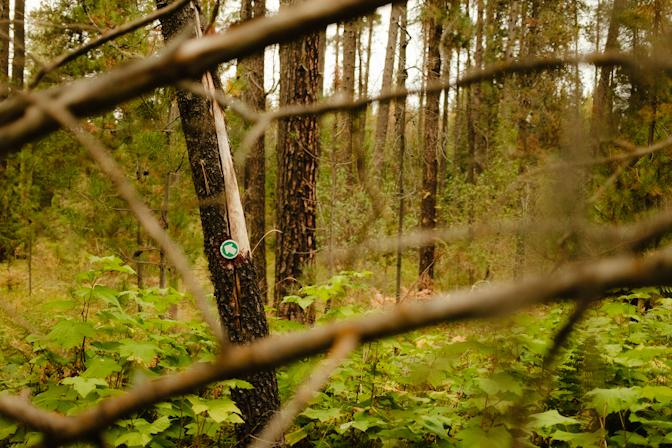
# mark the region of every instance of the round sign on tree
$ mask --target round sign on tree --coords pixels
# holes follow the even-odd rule
[[[231,260],[235,259],[238,255],[240,250],[237,242],[230,239],[223,242],[220,246],[220,252],[222,256],[226,259]]]

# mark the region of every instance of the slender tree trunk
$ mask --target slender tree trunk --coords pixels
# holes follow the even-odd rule
[[[24,80],[25,58],[25,0],[15,0],[13,28],[14,32],[12,72],[12,83],[19,88],[23,88]]]
[[[651,119],[649,125],[647,142],[649,146],[653,145],[655,140],[659,101],[658,94],[660,87],[660,82],[658,78],[655,78],[651,87],[650,103],[651,109]],[[662,7],[661,0],[654,0],[654,13],[652,39],[652,57],[656,60],[660,55],[660,59],[664,57],[660,52],[660,38],[662,23]]]
[[[602,66],[600,70],[599,80],[594,94],[592,115],[591,132],[593,140],[593,151],[595,155],[599,152],[600,140],[609,135],[613,125],[611,116],[612,100],[612,81],[613,67],[607,66]],[[605,47],[605,51],[612,51],[618,49],[618,37],[621,21],[621,15],[627,4],[627,0],[614,0],[613,3]]]
[[[446,186],[447,176],[448,154],[447,150],[449,139],[449,103],[450,89],[446,88],[443,92],[443,99],[440,138],[438,157],[438,191],[443,192]],[[451,64],[452,48],[447,47],[445,43],[447,34],[452,31],[450,27],[446,26],[443,30],[440,46],[441,62],[441,82],[446,83],[449,81]],[[457,6],[454,1],[451,7],[452,12],[456,10]]]
[[[142,225],[138,222],[136,225],[136,251],[134,255],[136,263],[136,270],[137,286],[140,290],[144,288],[144,261],[142,256],[144,251],[144,242],[142,230]],[[139,157],[136,161],[136,181],[140,184],[144,178],[143,174],[144,170],[141,165]]]
[[[343,42],[343,81],[342,90],[346,99],[350,100],[354,100],[355,86],[356,44],[357,38],[357,20],[353,19],[344,23]],[[350,171],[353,178],[356,171],[354,164],[354,130],[355,113],[350,111],[343,114],[343,131],[341,139],[343,147],[344,158],[353,164]]]
[[[313,263],[316,251],[316,213],[317,209],[316,180],[320,152],[318,119],[314,116],[301,116],[281,120],[278,125],[277,152],[278,162],[277,207],[276,218],[279,231],[276,248],[275,290],[274,303],[281,317],[307,322],[313,321],[311,313],[305,313],[297,304],[281,304],[282,298],[299,288],[308,267]],[[317,100],[319,95],[319,33],[312,33],[306,37],[280,47],[280,59],[281,71],[279,103],[281,107],[291,104],[308,104]],[[295,0],[283,0],[282,5],[292,4]]]
[[[439,112],[440,92],[426,94],[423,159],[424,159],[420,224],[423,230],[434,230],[436,223],[437,163],[437,155],[439,148]],[[442,27],[437,18],[430,14],[427,25],[427,84],[437,83],[441,75],[441,62],[439,46],[442,33]],[[420,248],[419,259],[419,274],[421,278],[421,286],[428,286],[434,275],[435,245],[431,244]],[[436,0],[431,4],[440,6]]]
[[[10,25],[9,21],[10,17],[9,13],[10,11],[10,0],[0,0],[0,82],[4,83],[7,81],[9,73],[9,54],[10,44],[9,35]]]
[[[330,200],[329,211],[328,234],[328,247],[329,255],[328,272],[331,277],[335,272],[335,266],[333,252],[335,245],[335,218],[336,204],[337,172],[339,159],[337,153],[338,144],[335,142],[339,141],[341,128],[340,124],[341,118],[340,114],[333,115],[333,123],[330,154]],[[340,73],[340,63],[341,43],[340,34],[341,25],[337,23],[334,41],[334,46],[335,60],[332,89],[334,94],[341,90]],[[327,308],[331,305],[327,302]]]
[[[268,328],[257,277],[252,259],[237,188],[231,188],[236,185],[235,174],[231,171],[230,153],[225,152],[226,139],[222,132],[223,115],[218,107],[210,101],[185,90],[177,88],[176,93],[195,189],[197,195],[204,238],[204,252],[207,257],[220,317],[231,341],[238,344],[243,344],[268,335]],[[232,395],[243,416],[245,422],[235,427],[240,446],[248,445],[254,434],[259,432],[279,407],[277,383],[274,370],[255,372],[243,378],[255,387],[249,390],[233,389]],[[188,5],[174,13],[161,19],[164,40],[169,41],[182,33],[188,27],[193,27],[195,15]],[[220,246],[224,241],[233,238],[239,243],[240,253],[234,260],[227,260],[220,255]],[[212,86],[212,79],[207,75],[203,78]],[[165,2],[157,0],[157,7],[166,6]]]
[[[418,96],[417,129],[417,148],[423,148],[424,130],[425,98],[426,94],[424,93],[427,83],[428,64],[427,60],[428,42],[430,32],[427,28],[427,22],[423,20],[421,29],[422,39],[421,75],[420,84],[420,93]]]
[[[168,230],[169,227],[168,214],[170,199],[170,189],[172,178],[172,173],[169,172],[165,174],[163,195],[161,207],[161,222],[164,230]],[[167,262],[165,254],[162,248],[160,251],[159,274],[159,288],[163,289],[167,287]]]
[[[462,173],[466,172],[465,156],[462,147],[462,128],[464,121],[463,95],[462,90],[459,86],[455,86],[454,112],[453,135],[453,143],[454,149],[453,156],[454,174]],[[457,48],[456,55],[456,75],[458,79],[460,77],[461,63],[461,50]]]
[[[387,93],[391,89],[395,57],[395,48],[397,40],[399,25],[399,19],[401,12],[402,6],[397,4],[393,4],[391,9],[389,22],[386,52],[382,78],[381,94]],[[389,120],[390,102],[379,103],[374,141],[374,148],[372,165],[373,169],[373,175],[380,177],[384,171],[385,147]]]
[[[266,258],[266,246],[264,237],[266,232],[265,180],[265,140],[262,135],[252,147],[245,161],[244,172],[244,204],[246,215],[250,228],[250,239],[254,249],[253,258],[255,266],[259,279],[259,288],[266,301],[268,294]],[[257,110],[262,111],[266,109],[266,95],[264,87],[264,50],[238,61],[238,78],[242,79],[244,87],[242,99]],[[244,21],[265,16],[266,12],[265,0],[243,0],[241,4],[241,20]]]
[[[602,0],[597,0],[596,8],[595,13],[595,45],[594,52],[597,53],[601,50],[601,32],[602,18],[601,14],[602,8]],[[600,68],[596,65],[594,69],[593,92],[596,92],[599,80]]]
[[[398,146],[399,169],[398,186],[398,196],[399,204],[397,238],[398,242],[396,257],[396,303],[401,302],[401,276],[402,260],[401,239],[403,232],[405,213],[404,168],[404,164],[406,140],[405,132],[406,124],[406,98],[400,98],[395,103],[395,126],[396,142]],[[407,30],[407,4],[404,2],[398,6],[399,33],[399,55],[396,84],[398,89],[404,89],[406,85],[406,81],[408,76],[406,66],[406,53],[409,40]]]
[[[470,143],[473,156],[474,169],[476,173],[482,172],[487,154],[486,143],[485,138],[483,138],[484,132],[483,107],[483,87],[481,83],[476,83],[471,90],[471,115],[470,120],[471,126],[471,130],[470,134],[472,138]],[[484,0],[477,0],[476,40],[476,44],[474,56],[474,64],[476,69],[480,69],[483,67],[484,53]]]

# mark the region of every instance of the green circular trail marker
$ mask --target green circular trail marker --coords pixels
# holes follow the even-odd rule
[[[222,256],[226,259],[231,260],[235,259],[239,253],[239,247],[237,242],[230,239],[223,242],[220,246],[220,252]]]

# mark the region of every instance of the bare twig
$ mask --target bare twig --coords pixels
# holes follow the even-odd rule
[[[184,280],[186,288],[193,296],[197,305],[210,329],[224,347],[228,343],[223,333],[223,328],[212,314],[204,291],[192,271],[189,263],[181,248],[168,235],[159,221],[143,201],[118,165],[101,142],[84,130],[75,117],[55,102],[46,100],[37,95],[27,95],[29,99],[50,115],[64,128],[73,133],[78,140],[86,149],[101,169],[113,183],[121,197],[125,199],[133,213],[151,238],[162,248],[167,257]]]
[[[333,349],[328,356],[312,373],[306,382],[301,385],[290,402],[285,405],[281,411],[276,414],[252,444],[252,448],[264,448],[274,446],[282,437],[294,419],[309,403],[324,386],[331,375],[340,365],[351,352],[357,348],[358,342],[355,334],[346,334],[335,341]]]

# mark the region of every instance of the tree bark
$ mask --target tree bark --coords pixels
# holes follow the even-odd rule
[[[402,259],[401,240],[403,232],[405,213],[405,209],[404,166],[406,139],[405,133],[406,127],[406,97],[401,97],[395,103],[395,128],[396,140],[398,147],[399,168],[398,187],[398,197],[399,203],[397,237],[398,243],[396,257],[396,303],[400,303],[401,299],[401,277]],[[406,53],[409,40],[407,30],[407,4],[405,2],[398,5],[399,13],[398,17],[399,41],[399,55],[396,84],[398,89],[405,89],[408,75],[406,67]]]
[[[9,36],[9,28],[10,30],[9,18],[10,0],[0,0],[0,82],[6,82],[9,74],[9,49],[10,45]]]
[[[253,145],[245,161],[244,172],[244,205],[246,212],[247,220],[250,225],[250,239],[254,248],[253,259],[259,279],[258,286],[266,303],[268,294],[266,255],[266,246],[264,237],[266,232],[265,207],[265,199],[266,195],[265,186],[265,140],[262,135]],[[244,88],[242,98],[247,104],[260,111],[266,110],[266,95],[264,87],[264,51],[255,54],[238,61],[238,77],[243,80]],[[241,6],[241,22],[265,16],[266,12],[265,0],[243,0]]]
[[[12,72],[12,83],[19,88],[23,88],[24,80],[25,58],[25,0],[15,0],[13,28],[14,32]]]
[[[312,321],[311,312],[304,312],[297,304],[281,304],[282,299],[299,287],[307,265],[313,263],[316,252],[316,212],[317,208],[316,181],[320,153],[318,119],[314,116],[300,116],[281,120],[278,124],[277,153],[278,171],[276,224],[279,230],[276,246],[276,260],[274,305],[281,317],[306,322]],[[280,61],[281,69],[279,107],[291,104],[308,104],[317,100],[320,94],[319,53],[320,40],[319,33],[312,33],[301,39],[280,47]],[[297,0],[283,0],[282,5],[292,4]]]
[[[393,4],[391,9],[386,52],[382,78],[381,94],[390,91],[392,83],[393,73],[395,58],[395,49],[399,26],[399,19],[402,6],[397,4]],[[379,105],[376,121],[376,128],[374,140],[374,149],[372,166],[374,176],[379,178],[384,171],[383,166],[385,158],[385,146],[389,120],[390,102],[382,102]]]
[[[226,260],[219,253],[220,244],[245,230],[234,228],[240,221],[241,216],[231,216],[231,203],[222,198],[231,198],[237,191],[226,191],[225,184],[233,179],[225,179],[215,120],[215,108],[212,102],[182,89],[175,89],[187,147],[195,190],[200,204],[199,208],[204,239],[204,250],[207,257],[220,317],[232,343],[243,344],[268,335],[268,328],[256,273],[249,252],[249,241],[238,241],[242,252],[235,260]],[[233,389],[232,395],[243,416],[245,422],[235,427],[240,446],[248,445],[254,434],[260,431],[279,406],[277,383],[274,370],[266,370],[243,377],[255,387],[250,390]],[[195,15],[188,4],[174,13],[161,19],[163,38],[168,42],[189,27],[193,27]],[[157,0],[157,7],[166,6],[165,1]]]
[[[593,140],[593,151],[595,155],[599,152],[600,140],[609,134],[612,127],[611,118],[612,96],[613,96],[611,79],[613,71],[613,67],[606,65],[600,68],[599,80],[594,95],[592,115],[591,132]],[[605,52],[618,49],[618,37],[621,21],[621,13],[626,8],[627,0],[614,0],[605,45]]]
[[[422,230],[433,230],[436,226],[437,160],[437,153],[439,149],[439,110],[440,92],[426,94],[425,116],[424,123],[423,176],[421,210],[420,222]],[[427,32],[427,84],[437,83],[441,75],[441,61],[439,45],[442,33],[442,26],[435,14],[431,11],[428,15]],[[434,275],[435,245],[431,244],[420,248],[419,257],[419,272],[421,279],[420,286],[427,286]],[[429,4],[433,8],[441,5],[436,0]]]
[[[344,23],[343,40],[343,79],[342,90],[346,99],[353,100],[355,91],[355,76],[356,54],[357,28],[357,18]],[[356,172],[356,167],[354,166],[354,150],[353,146],[354,142],[355,126],[355,112],[349,111],[343,114],[342,120],[343,124],[342,141],[344,158],[353,164],[350,171],[354,179]]]

